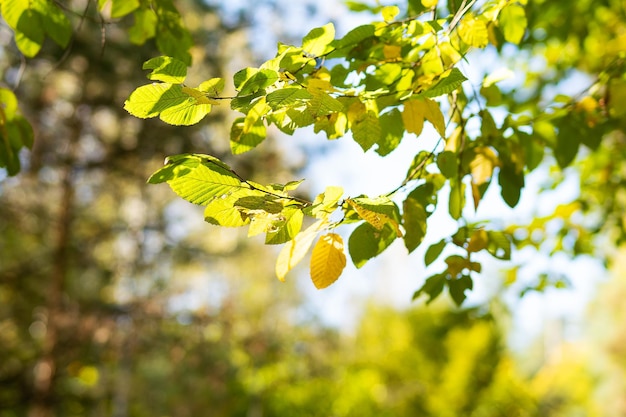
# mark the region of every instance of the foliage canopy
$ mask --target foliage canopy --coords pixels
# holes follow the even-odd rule
[[[310,202],[296,195],[300,180],[281,184],[260,184],[243,177],[217,157],[197,153],[168,156],[165,166],[150,176],[149,183],[166,183],[183,199],[205,207],[205,221],[221,227],[248,227],[248,236],[265,234],[265,244],[285,244],[276,262],[276,273],[281,281],[311,249],[310,274],[316,288],[324,288],[337,280],[346,264],[346,252],[358,269],[400,239],[410,254],[421,245],[428,231],[428,221],[443,193],[447,196],[449,216],[459,225],[457,231],[426,249],[425,264],[430,265],[452,246],[454,253],[445,255],[445,269],[429,277],[415,293],[433,300],[447,288],[453,300],[461,305],[482,267],[474,255],[484,251],[499,259],[509,260],[513,248],[541,244],[532,239],[532,231],[555,219],[564,223],[554,250],[577,254],[592,252],[590,230],[569,221],[573,213],[599,209],[584,197],[557,209],[554,214],[525,226],[500,228],[490,223],[474,224],[465,217],[480,206],[488,189],[499,186],[501,199],[510,207],[518,206],[528,174],[542,165],[553,166],[563,172],[575,163],[577,155],[584,154],[583,181],[595,181],[598,170],[587,166],[603,162],[594,155],[623,141],[625,125],[622,99],[626,94],[626,52],[624,48],[624,11],[615,0],[593,6],[581,1],[572,12],[581,13],[596,6],[598,20],[580,21],[580,14],[566,23],[551,25],[557,9],[541,1],[509,0],[466,1],[414,1],[386,7],[349,2],[351,8],[376,14],[374,20],[338,36],[332,23],[311,29],[299,45],[278,44],[276,56],[257,67],[243,68],[234,75],[231,85],[221,78],[209,77],[195,87],[185,84],[192,42],[171,0],[97,2],[113,17],[134,16],[134,26],[129,30],[130,41],[140,44],[153,37],[163,55],[146,61],[144,65],[151,83],[135,88],[123,107],[137,118],[157,117],[171,125],[196,125],[216,106],[227,103],[242,116],[234,118],[230,132],[230,150],[236,155],[251,151],[264,142],[271,127],[291,136],[308,127],[332,140],[348,136],[366,152],[372,150],[385,158],[405,140],[421,140],[431,126],[440,140],[416,154],[401,184],[390,184],[387,194],[346,196],[340,185],[332,184]],[[25,56],[36,56],[46,36],[65,48],[72,32],[63,10],[53,2],[2,0],[2,14],[15,33],[16,45]],[[524,68],[531,95],[500,87],[511,71],[488,71],[478,85],[468,79],[462,65],[480,68],[478,49],[490,49],[513,66],[518,60],[542,54],[553,73]],[[19,149],[32,146],[32,130],[18,111],[15,96],[3,88],[1,165],[12,175],[19,171]],[[591,80],[572,94],[549,95],[549,87],[557,86],[573,70],[589,73]],[[587,48],[589,42],[601,42],[609,33],[608,47],[576,62],[580,54],[557,55],[560,47]],[[622,227],[623,217],[614,215],[621,203],[599,208]],[[346,243],[336,229],[354,224]]]

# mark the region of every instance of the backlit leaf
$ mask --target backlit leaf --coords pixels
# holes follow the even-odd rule
[[[461,21],[458,27],[458,34],[465,43],[473,47],[484,48],[488,43],[488,31],[484,20],[474,17],[470,15],[466,15]]]
[[[499,163],[497,156],[491,148],[487,147],[480,147],[474,149],[475,156],[470,163],[473,184],[481,185],[489,181],[493,174],[494,169]]]
[[[498,23],[503,33],[505,40],[518,45],[522,40],[527,26],[527,20],[523,6],[517,3],[510,3],[501,10],[498,16]]]
[[[445,120],[438,104],[434,101],[427,98],[420,98],[416,99],[411,99],[404,102],[404,109],[402,113],[402,118],[407,132],[414,133],[419,136],[422,130],[424,119],[428,120],[442,137],[445,137]]]
[[[401,142],[404,132],[401,112],[397,109],[393,109],[390,111],[379,116],[379,123],[381,130],[381,135],[377,141],[378,147],[376,151],[379,155],[384,156],[393,151]]]
[[[424,116],[422,112],[422,107],[417,100],[409,100],[404,103],[404,107],[402,113],[402,118],[405,128],[408,133],[413,133],[419,136],[423,129],[424,120]]]
[[[198,90],[176,84],[162,83],[155,83],[137,88],[126,101],[124,108],[131,114],[140,118],[151,118],[159,115],[164,122],[175,125],[189,125],[197,123],[210,112],[211,105],[203,93]]]
[[[300,231],[304,217],[303,211],[299,208],[291,207],[286,207],[281,213],[281,217],[279,221],[274,223],[273,229],[267,232],[265,244],[281,244],[292,240]]]
[[[430,87],[423,93],[421,95],[425,97],[435,97],[451,93],[461,86],[463,82],[467,80],[467,78],[456,67],[451,69],[448,75],[438,81],[434,86]]]
[[[399,14],[400,10],[398,6],[385,6],[384,8],[383,6],[381,13],[383,18],[385,22],[392,22],[398,14]]]
[[[465,183],[455,180],[450,182],[449,210],[449,213],[453,219],[458,220],[462,215],[462,211],[465,206]]]
[[[187,68],[186,64],[175,58],[162,56],[160,57],[153,58],[143,63],[143,69],[150,69],[154,70],[146,77],[151,80],[174,84],[180,84],[184,82],[187,74]]]
[[[198,90],[209,94],[209,96],[214,97],[222,92],[225,86],[225,82],[223,78],[212,78],[203,82],[198,86]]]
[[[278,256],[275,269],[277,277],[280,281],[284,281],[287,273],[297,265],[305,256],[316,237],[318,232],[325,223],[325,220],[320,220],[315,223],[296,235],[293,239],[285,244]]]
[[[245,194],[237,192],[218,198],[211,200],[207,205],[204,212],[204,218],[207,223],[225,227],[241,227],[249,223],[251,219],[235,206],[237,200],[241,198],[244,195],[263,195],[259,192],[254,190],[247,190]]]
[[[365,39],[369,38],[374,36],[375,32],[375,27],[370,24],[359,26],[351,30],[342,38],[336,41],[336,48],[344,48],[354,46]]]
[[[265,140],[267,133],[266,128],[262,119],[258,119],[251,125],[245,126],[245,118],[238,118],[233,123],[231,127],[230,138],[230,144],[232,153],[236,155],[249,151],[253,149]]]
[[[321,237],[313,248],[310,264],[310,273],[313,283],[317,289],[322,289],[327,287],[333,283],[338,279],[346,265],[346,258],[344,252],[344,248],[343,241],[340,235],[334,233],[330,233]]]
[[[313,98],[313,95],[306,90],[307,89],[292,87],[286,87],[269,93],[266,97],[267,102],[273,110],[276,110],[285,107],[291,106],[297,103],[304,102]]]
[[[372,147],[380,138],[381,134],[381,129],[378,118],[375,113],[371,111],[367,111],[364,116],[351,126],[354,141],[358,143],[365,152]]]
[[[323,55],[329,47],[329,44],[334,40],[335,30],[333,23],[329,23],[321,27],[312,29],[303,39],[302,44],[302,48],[304,51],[312,56],[317,57]]]
[[[248,185],[242,183],[224,164],[212,157],[196,155],[181,155],[170,159],[173,161],[151,176],[149,183],[156,183],[167,181],[171,188],[182,198],[192,203],[200,205],[206,205],[216,198],[223,198],[235,192],[249,189]]]
[[[140,6],[139,0],[111,0],[112,5],[111,6],[111,18],[120,18],[130,13],[136,9]]]
[[[140,45],[144,44],[149,39],[153,38],[156,33],[156,28],[158,21],[157,15],[152,9],[146,8],[141,8],[134,12],[134,24],[128,31],[130,41],[135,44]]]
[[[376,205],[368,205],[360,203],[360,200],[348,199],[346,201],[362,219],[368,222],[378,230],[382,230],[385,225],[388,224],[395,230],[398,237],[402,237],[402,232],[401,232],[397,221],[382,212],[384,210],[375,211],[377,207]],[[394,204],[389,201],[389,205]]]

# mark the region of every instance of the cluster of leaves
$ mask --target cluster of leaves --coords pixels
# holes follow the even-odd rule
[[[489,230],[481,225],[466,224],[465,211],[478,208],[491,184],[498,183],[503,201],[512,208],[518,204],[527,174],[537,168],[548,154],[562,170],[573,163],[582,145],[596,151],[604,134],[614,129],[623,113],[616,104],[624,93],[625,66],[623,53],[616,53],[591,87],[575,97],[558,96],[542,107],[537,96],[525,102],[497,86],[509,73],[488,73],[479,85],[469,85],[459,65],[473,49],[490,46],[502,52],[504,44],[521,44],[527,36],[526,0],[503,0],[448,2],[446,7],[433,0],[409,0],[404,15],[398,6],[367,6],[352,1],[349,7],[377,12],[382,20],[359,26],[337,39],[332,23],[311,30],[298,45],[279,44],[276,56],[258,67],[242,69],[233,76],[233,94],[222,78],[210,78],[195,87],[185,85],[191,41],[171,0],[98,1],[98,10],[114,19],[132,15],[135,22],[129,32],[131,42],[142,43],[153,37],[164,55],[145,62],[152,83],[137,88],[125,102],[125,110],[140,118],[158,117],[171,125],[197,125],[215,106],[229,101],[231,109],[243,115],[234,120],[229,136],[232,154],[248,152],[264,142],[270,125],[289,135],[307,126],[333,140],[348,135],[365,151],[373,150],[383,157],[394,151],[405,137],[420,136],[427,120],[441,138],[434,147],[426,147],[415,156],[403,182],[382,196],[344,196],[341,187],[330,186],[312,202],[289,195],[300,183],[262,185],[243,178],[213,156],[192,154],[169,157],[167,165],[152,176],[150,183],[168,182],[183,199],[206,206],[205,218],[209,223],[230,227],[250,225],[250,236],[265,233],[267,244],[286,244],[277,261],[277,275],[281,280],[312,248],[311,275],[317,288],[325,288],[338,278],[346,264],[343,238],[333,230],[344,224],[357,223],[346,244],[353,263],[359,268],[390,246],[397,239],[402,239],[409,253],[421,245],[427,232],[427,220],[437,206],[439,194],[448,193],[448,211],[459,227],[456,233],[429,248],[424,263],[432,264],[449,245],[462,252],[445,258],[446,270],[430,277],[416,293],[436,298],[447,285],[454,301],[461,304],[472,285],[471,275],[482,270],[472,255],[485,250],[500,259],[509,259],[512,243],[523,245],[523,241],[513,239],[509,231]],[[66,17],[56,4],[41,0],[25,2],[2,0],[2,13],[16,33],[16,44],[28,57],[38,52],[46,35],[64,47],[72,34]],[[20,147],[29,143],[26,133],[18,139],[7,139],[1,162],[7,167]],[[36,21],[40,23],[36,35],[29,26]],[[8,128],[6,137],[20,129]]]
[[[300,182],[264,186],[243,179],[222,162],[207,155],[181,155],[169,158],[168,164],[149,180],[153,183],[167,181],[179,197],[206,206],[205,219],[210,223],[228,227],[250,225],[250,236],[265,232],[267,244],[287,243],[278,257],[276,271],[280,280],[303,258],[319,234],[324,232],[313,247],[310,271],[315,286],[322,289],[337,280],[346,264],[343,238],[332,230],[343,224],[359,223],[348,238],[348,251],[354,265],[360,268],[401,237],[410,253],[424,241],[428,218],[435,209],[439,192],[448,187],[450,195],[449,212],[453,218],[460,221],[465,203],[466,185],[470,185],[476,208],[497,170],[506,203],[516,205],[522,185],[525,161],[516,156],[510,138],[503,138],[501,132],[510,128],[509,124],[498,128],[486,109],[477,116],[483,121],[482,137],[470,139],[465,128],[464,111],[468,101],[460,85],[467,79],[456,66],[470,50],[503,40],[519,42],[525,31],[524,9],[519,3],[491,1],[476,14],[466,6],[444,19],[427,20],[426,16],[437,4],[430,4],[418,14],[398,21],[399,7],[381,7],[382,21],[356,27],[338,40],[332,23],[312,30],[303,38],[301,46],[279,44],[277,55],[257,68],[245,68],[234,75],[235,96],[220,96],[226,83],[221,79],[209,79],[195,88],[184,85],[186,66],[172,56],[148,60],[143,68],[152,70],[148,78],[157,82],[137,88],[124,105],[131,114],[143,118],[158,116],[167,123],[183,125],[197,124],[214,106],[229,98],[232,109],[245,114],[232,123],[230,142],[234,155],[254,149],[265,139],[269,124],[290,135],[306,125],[334,140],[349,133],[364,151],[374,148],[382,157],[393,151],[408,133],[419,137],[427,120],[442,138],[434,149],[417,154],[402,184],[384,196],[345,197],[340,187],[330,186],[311,203],[288,195]],[[480,272],[480,265],[470,259],[471,254],[485,249],[503,259],[510,257],[510,239],[503,233],[462,225],[456,234],[432,247],[426,255],[428,265],[436,259],[448,241],[465,250],[466,256],[452,255],[446,259],[447,270],[430,278],[418,292],[436,297],[447,283],[455,301],[461,303],[471,285],[470,272]],[[447,96],[448,122],[436,97]],[[315,218],[314,223],[301,231],[305,216]],[[341,211],[341,221],[330,221],[331,213]],[[494,85],[496,80],[486,80],[485,89]],[[406,195],[401,204],[394,201],[399,195]]]
[[[128,30],[129,40],[135,44],[140,45],[154,37],[158,48],[161,53],[173,56],[189,65],[191,61],[189,50],[193,44],[190,34],[182,23],[181,17],[171,0],[98,0],[97,7],[101,17],[101,24],[105,24],[105,18],[115,20],[130,16],[134,19],[134,25]],[[14,32],[15,43],[19,51],[27,58],[33,58],[40,52],[47,37],[62,48],[70,47],[73,29],[63,4],[47,0],[1,0],[0,5],[0,12],[6,23]],[[6,168],[8,175],[15,175],[20,171],[19,150],[32,147],[33,137],[32,128],[26,119],[19,114],[16,97],[10,90],[3,87],[0,91],[0,109],[2,113],[2,143],[0,147],[0,167]],[[81,18],[87,19],[87,9]],[[88,7],[93,3],[87,2]]]
[[[31,149],[33,143],[33,129],[26,119],[22,116],[19,110],[17,99],[12,91],[0,87],[0,167],[5,168],[10,176],[18,173],[20,169],[19,151],[24,147]]]

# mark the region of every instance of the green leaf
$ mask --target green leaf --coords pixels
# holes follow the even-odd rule
[[[253,190],[249,190],[244,194],[241,192],[236,192],[228,195],[222,198],[216,198],[210,201],[207,205],[204,214],[205,221],[211,224],[226,227],[240,227],[244,226],[250,222],[250,218],[244,214],[244,212],[237,207],[235,207],[236,202],[243,196],[262,196],[263,193]]]
[[[303,39],[302,44],[302,49],[311,56],[318,57],[323,55],[329,47],[329,44],[334,40],[335,30],[333,23],[329,23],[321,27],[312,29]]]
[[[399,145],[403,137],[404,131],[401,112],[395,108],[390,111],[381,115],[379,118],[379,123],[381,130],[380,136],[376,143],[379,147],[375,150],[379,155],[384,156],[388,155],[391,152]]]
[[[189,125],[196,124],[210,112],[211,108],[211,104],[204,94],[198,90],[176,84],[163,83],[147,85],[137,88],[126,101],[124,108],[131,114],[140,118],[148,118],[159,116],[165,122],[174,125]]]
[[[448,94],[458,89],[467,78],[463,75],[461,71],[455,67],[451,69],[449,74],[443,78],[438,81],[434,86],[430,87],[420,95],[426,97],[435,97],[443,95]]]
[[[449,151],[444,151],[437,155],[437,165],[443,175],[447,178],[454,178],[459,175],[458,170],[458,159],[457,155],[453,152]]]
[[[198,90],[204,92],[208,93],[212,97],[216,97],[222,92],[225,87],[225,82],[223,78],[212,78],[203,82],[198,86]]]
[[[43,7],[39,8],[41,14],[44,32],[57,44],[64,48],[68,46],[72,33],[72,27],[70,21],[62,10],[54,2],[46,1],[41,2],[36,2],[33,4],[39,4]]]
[[[329,139],[335,139],[343,136],[347,129],[347,117],[345,113],[338,112],[319,117],[315,121],[314,128],[314,132],[317,133],[321,131],[324,131]]]
[[[493,256],[499,259],[504,260],[511,260],[511,236],[504,232],[492,231],[488,231],[487,234],[488,240],[487,247],[487,251]]]
[[[2,3],[2,13],[8,23],[15,32],[15,41],[18,48],[26,57],[34,57],[39,51],[43,44],[45,36],[41,15],[38,11],[31,9],[27,9],[27,3],[22,0],[4,0]],[[14,24],[12,22],[14,13],[17,17]]]
[[[125,16],[137,9],[140,5],[139,0],[112,0],[111,13],[111,18],[120,18]]]
[[[257,119],[252,125],[246,126],[245,122],[245,118],[237,118],[231,126],[230,139],[231,152],[236,155],[247,152],[253,149],[265,140],[267,133],[266,128],[262,119]]]
[[[274,224],[272,230],[267,232],[265,244],[280,244],[285,243],[293,239],[300,231],[303,223],[304,215],[301,209],[293,207],[286,207],[281,213],[281,217],[279,221]]]
[[[451,180],[450,183],[449,211],[450,216],[457,221],[462,215],[462,211],[465,205],[465,183],[457,180]]]
[[[22,53],[28,57],[33,57],[38,53],[42,46],[46,35],[62,47],[66,47],[69,42],[72,31],[71,24],[61,9],[55,3],[45,0],[5,0],[0,3],[3,17],[7,23],[15,32],[15,38],[16,44]]]
[[[128,31],[130,43],[131,42],[137,45],[142,45],[149,39],[155,37],[158,20],[156,13],[151,8],[141,8],[134,12],[134,24]]]
[[[311,206],[305,209],[305,214],[321,219],[327,217],[337,209],[339,201],[343,195],[344,191],[342,187],[336,186],[328,186],[323,193],[318,195]]]
[[[461,306],[466,298],[465,291],[473,289],[473,281],[469,275],[463,275],[457,279],[452,279],[447,281],[451,298],[453,299],[457,306]]]
[[[376,143],[377,143],[381,136],[381,128],[378,117],[371,111],[367,111],[357,122],[352,125],[353,140],[360,145],[364,152],[366,151]]]
[[[415,179],[420,177],[416,177],[416,174],[426,172],[425,168],[433,162],[434,162],[434,156],[431,152],[425,151],[421,151],[416,154],[407,172],[406,179],[410,178]]]
[[[380,254],[396,239],[397,235],[393,228],[388,224],[383,227],[382,230],[378,230],[369,223],[364,222],[353,231],[348,242],[349,252],[354,265],[360,269],[370,259]]]
[[[217,198],[225,198],[231,194],[243,190],[247,192],[250,188],[247,184],[243,183],[226,165],[212,157],[196,155],[180,155],[171,159],[170,164],[158,171],[149,179],[149,183],[158,183],[166,180],[174,192],[184,199],[194,204],[205,205]]]
[[[404,242],[407,249],[410,253],[416,249],[422,242],[426,234],[427,224],[427,214],[422,204],[413,198],[407,197],[403,203],[403,224],[405,231]]]
[[[335,44],[336,48],[339,49],[348,47],[352,47],[366,39],[375,36],[375,27],[370,24],[359,26],[351,30],[342,38],[336,41]]]
[[[12,124],[16,126],[20,136],[23,145],[30,149],[33,147],[34,141],[34,134],[33,129],[29,122],[21,115],[16,115],[13,119]]]
[[[3,116],[2,119],[7,120],[12,120],[15,116],[18,110],[18,102],[16,97],[14,93],[9,89],[0,87],[0,110]]]
[[[572,117],[564,117],[554,124],[558,128],[556,146],[554,150],[554,155],[560,168],[566,168],[576,158],[581,141],[581,135],[586,132],[582,132],[574,121]]]
[[[427,266],[431,264],[439,257],[446,245],[446,241],[447,240],[443,239],[438,242],[429,246],[425,254],[425,265]]]
[[[33,129],[26,119],[19,112],[17,98],[11,90],[4,88],[0,88],[0,167],[4,167],[10,176],[16,175],[20,170],[20,165],[19,152],[23,147],[31,148],[33,144]]]
[[[187,65],[191,65],[191,57],[189,50],[193,45],[193,40],[187,29],[183,26],[180,15],[172,5],[168,10],[162,10],[165,8],[157,8],[157,14],[158,20],[155,33],[157,47],[163,55],[170,56],[179,59]]]
[[[173,84],[180,84],[184,82],[187,74],[187,68],[186,64],[175,58],[162,56],[160,57],[153,58],[143,63],[143,69],[150,69],[154,70],[147,76],[148,79]]]
[[[505,202],[511,207],[515,207],[519,201],[521,190],[524,186],[524,175],[522,171],[517,172],[516,168],[509,163],[503,162],[499,173],[498,180],[501,187],[501,194]]]
[[[527,21],[524,9],[519,3],[510,3],[501,10],[498,16],[498,24],[502,30],[505,40],[518,45],[522,40],[527,26]]]
[[[270,93],[266,96],[266,100],[272,109],[276,110],[281,108],[288,107],[308,101],[314,96],[305,89],[293,87],[286,87]]]
[[[360,218],[368,222],[378,230],[382,230],[385,225],[389,225],[395,230],[398,237],[403,236],[398,223],[399,216],[398,209],[395,203],[386,197],[382,196],[376,199],[372,199],[365,197],[360,197],[352,199],[347,199],[346,202],[356,213]]]
[[[239,95],[248,95],[253,94],[273,84],[279,80],[279,76],[277,72],[273,70],[269,69],[264,69],[255,73],[248,78],[241,86],[239,91]]]
[[[426,303],[428,304],[438,297],[442,292],[444,288],[446,283],[446,279],[445,274],[437,274],[428,278],[419,290],[415,292],[413,296],[413,300],[417,299],[421,294],[427,294],[429,298]]]

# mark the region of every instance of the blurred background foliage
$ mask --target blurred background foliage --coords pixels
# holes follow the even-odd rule
[[[131,90],[146,80],[140,64],[159,53],[151,42],[139,47],[129,43],[126,31],[133,21],[103,22],[90,1],[76,0],[65,3],[76,31],[67,51],[47,42],[39,56],[25,63],[15,48],[8,27],[0,26],[0,65],[3,85],[16,90],[22,110],[34,127],[37,139],[20,176],[0,179],[0,416],[294,416],[625,416],[626,363],[623,295],[625,266],[616,262],[614,279],[606,283],[589,313],[584,342],[568,343],[558,326],[524,352],[513,351],[507,344],[511,315],[499,301],[473,308],[453,309],[444,302],[399,311],[372,303],[350,333],[322,324],[307,307],[300,289],[293,283],[279,284],[273,276],[273,252],[235,232],[196,224],[199,214],[164,187],[146,186],[146,178],[162,164],[163,155],[197,151],[217,155],[247,178],[287,182],[307,161],[287,156],[271,141],[248,156],[231,159],[228,148],[229,112],[216,109],[205,124],[182,129],[128,115],[121,106]],[[599,45],[613,45],[618,55],[626,24],[613,16],[625,5],[617,0],[597,2],[531,1],[528,8],[532,31],[524,46],[532,55],[543,56],[552,72],[538,71],[528,86],[536,98],[570,68],[592,72],[604,64],[594,52]],[[281,34],[280,19],[295,19],[284,2],[263,1],[251,7],[188,0],[175,2],[196,44],[190,51],[198,80],[207,74],[229,78],[235,70],[259,60],[249,32],[269,34],[258,27],[272,22],[271,31]],[[590,199],[621,195],[623,176],[623,137],[615,137],[585,163],[594,166],[586,180]],[[614,198],[601,207],[619,234],[623,199]],[[314,2],[301,2],[301,21],[321,12]],[[598,167],[610,165],[612,181],[594,180]]]

